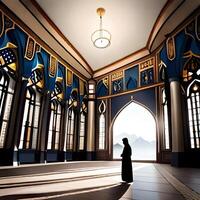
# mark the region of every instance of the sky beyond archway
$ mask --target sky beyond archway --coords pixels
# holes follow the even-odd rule
[[[115,120],[113,127],[113,158],[118,158],[120,157],[119,153],[121,153],[119,151],[121,147],[119,145],[123,146],[122,141],[121,141],[123,137],[127,137],[132,148],[134,154],[133,159],[146,160],[155,160],[156,158],[156,125],[155,120],[151,113],[144,107],[136,103],[132,102],[126,107],[121,111]],[[141,153],[142,151],[145,152],[145,150],[149,150],[142,157]],[[154,151],[150,153],[152,155],[148,158],[149,151]],[[117,148],[115,144],[119,144],[118,147]],[[117,151],[116,153],[117,149],[118,148],[118,153]]]

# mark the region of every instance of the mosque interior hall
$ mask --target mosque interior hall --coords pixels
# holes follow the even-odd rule
[[[30,200],[56,199],[61,200],[170,200],[200,200],[200,0],[194,0],[50,0],[0,0],[0,200]],[[123,180],[124,166],[124,153],[128,146],[130,151],[129,160],[132,167],[133,181],[127,181]]]

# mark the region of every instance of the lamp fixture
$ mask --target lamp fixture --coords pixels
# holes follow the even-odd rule
[[[100,17],[100,22],[99,29],[92,33],[94,34],[91,35],[91,39],[95,47],[100,48],[104,48],[108,47],[111,43],[111,34],[106,30],[102,28],[102,17],[105,13],[105,9],[103,8],[98,8],[97,11],[97,13]]]

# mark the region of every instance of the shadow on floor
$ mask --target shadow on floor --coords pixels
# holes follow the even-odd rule
[[[19,199],[24,200],[22,199],[30,200],[34,198],[36,200],[41,198],[44,199],[48,199],[67,200],[118,200],[123,196],[130,186],[130,184],[126,183],[121,183],[119,184],[109,185],[105,187],[96,187],[83,189],[75,190],[69,190],[58,192],[39,193],[31,194],[8,195],[7,195],[0,197],[0,200],[14,200]]]

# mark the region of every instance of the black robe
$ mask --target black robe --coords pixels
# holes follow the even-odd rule
[[[121,153],[122,159],[122,180],[128,182],[133,182],[133,178],[132,167],[131,155],[132,153],[131,148],[129,144],[127,144],[124,147],[122,155]]]

